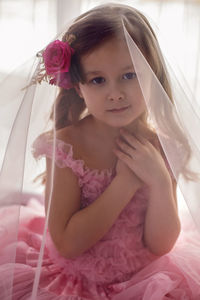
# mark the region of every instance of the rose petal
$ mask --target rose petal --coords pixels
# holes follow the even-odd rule
[[[68,72],[63,73],[57,74],[56,73],[55,77],[51,79],[49,83],[53,85],[56,85],[62,88],[67,89],[73,88],[73,84],[71,82],[70,76]]]
[[[47,74],[50,75],[55,75],[55,74],[68,72],[70,67],[71,61],[71,56],[73,55],[74,51],[67,42],[64,42],[57,40],[49,44],[43,53],[43,57],[46,70]]]

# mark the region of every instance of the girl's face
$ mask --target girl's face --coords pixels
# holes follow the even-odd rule
[[[145,104],[133,66],[131,58],[126,43],[122,40],[114,39],[113,39],[103,44],[95,50],[81,58],[81,63],[86,80],[84,84],[79,83],[79,87],[78,90],[79,94],[84,100],[90,114],[92,114],[96,119],[116,128],[123,127],[131,124],[145,111]]]

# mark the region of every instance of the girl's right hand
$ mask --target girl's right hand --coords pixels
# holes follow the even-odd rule
[[[118,159],[117,161],[116,168],[116,176],[121,177],[123,181],[124,180],[126,180],[124,181],[132,186],[136,187],[137,189],[141,188],[144,184],[135,174],[122,160]]]

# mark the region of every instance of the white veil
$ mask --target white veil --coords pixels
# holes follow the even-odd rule
[[[35,160],[32,154],[32,146],[35,139],[42,133],[52,128],[52,123],[48,120],[52,105],[58,92],[58,88],[45,82],[32,84],[42,63],[38,57],[30,60],[11,74],[1,83],[0,98],[1,111],[0,116],[0,129],[3,137],[5,125],[9,130],[9,136],[5,136],[1,158],[2,164],[0,176],[0,202],[1,212],[0,235],[0,261],[8,280],[5,286],[1,281],[0,288],[3,293],[2,299],[12,300],[16,250],[17,248],[19,222],[25,223],[27,216],[23,211],[26,206],[35,196],[41,204],[44,199],[35,193],[39,184],[32,181],[36,176],[45,170],[44,162]],[[124,34],[147,108],[149,116],[149,121],[156,132],[170,168],[176,180],[186,202],[198,230],[200,230],[200,221],[199,217],[200,205],[199,197],[200,193],[200,147],[199,143],[200,121],[200,111],[195,102],[191,102],[184,90],[182,84],[177,82],[176,78],[169,66],[168,69],[169,79],[171,83],[174,105],[172,102],[154,72],[129,33],[128,21],[125,16],[121,19]],[[45,237],[48,221],[48,210],[44,228],[44,233],[34,282],[32,300],[37,298],[38,287],[45,244]],[[153,34],[149,32],[159,52],[159,47]],[[166,67],[162,55],[158,53],[164,69]],[[12,208],[12,219],[9,219],[7,212]],[[53,140],[55,149],[56,132],[54,128]],[[44,216],[44,210],[40,210],[40,216]],[[55,156],[54,152],[52,163],[54,167]],[[56,39],[64,35],[61,33]],[[52,182],[54,168],[52,168]],[[32,210],[28,213],[31,217]]]

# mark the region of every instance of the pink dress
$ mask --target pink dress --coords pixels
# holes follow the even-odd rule
[[[148,188],[144,187],[137,192],[118,218],[115,223],[102,239],[97,242],[93,247],[75,259],[66,259],[60,256],[54,246],[48,232],[37,298],[37,300],[80,300],[89,299],[94,300],[98,299],[127,300],[160,300],[164,299],[185,300],[200,300],[200,243],[189,235],[181,235],[174,249],[168,254],[161,257],[154,256],[144,245],[142,240],[145,215],[148,199]],[[33,197],[23,209],[23,217],[20,226],[17,250],[14,281],[13,300],[25,300],[30,298],[41,243],[45,217],[43,204],[37,199]],[[82,192],[81,197],[81,204],[83,208],[92,203],[106,188],[115,176],[111,170],[98,171],[87,168],[82,160],[74,160],[72,146],[57,139],[56,144],[56,162],[59,167],[70,167],[77,177]],[[34,155],[38,158],[43,156],[52,157],[52,141],[40,136],[34,144]],[[5,288],[6,274],[11,265],[5,263],[0,266],[0,294],[3,295],[3,285]],[[8,249],[1,249],[1,258]],[[5,212],[1,212],[2,218]],[[1,300],[7,299],[1,296]]]

